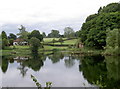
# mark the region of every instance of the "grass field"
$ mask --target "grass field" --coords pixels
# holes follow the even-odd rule
[[[12,46],[8,47],[6,49],[2,50],[2,55],[18,55],[16,56],[25,55],[29,55],[31,53],[30,48],[29,46]],[[39,52],[49,51],[56,50],[68,50],[69,46],[51,46],[44,45],[44,48],[39,48]],[[64,39],[68,39],[67,38],[63,38],[65,41],[61,44],[63,44],[72,45],[76,43],[77,39],[67,40]],[[44,42],[47,42],[45,43],[50,42],[54,39],[57,40],[59,40],[59,38],[44,38]],[[60,45],[61,43],[60,42],[57,42],[53,44],[59,44]],[[54,43],[50,43],[48,44],[52,44]]]
[[[57,41],[60,39],[58,38],[45,38],[43,39],[44,43],[46,43],[50,42],[54,39]],[[67,39],[68,38],[63,38],[63,40]]]
[[[30,47],[28,46],[15,46],[15,48],[12,46],[10,46],[10,47],[3,50],[2,49],[2,54],[0,54],[0,56],[4,55],[2,56],[8,56],[6,55],[13,56],[11,55],[15,56],[14,55],[20,56],[29,55],[31,54]],[[38,49],[39,53],[44,52],[55,50],[64,50],[68,48],[69,47],[64,47],[60,46],[62,47],[50,46],[44,46],[44,48],[39,48],[39,51]]]
[[[66,40],[68,38],[63,38],[63,40],[65,40],[62,44],[65,44],[70,45],[74,45],[77,41],[77,39]],[[44,39],[44,43],[46,43],[51,42],[48,44],[52,44],[54,43],[52,43],[52,41],[54,39],[57,41],[59,40],[59,38],[44,38],[43,41]],[[62,43],[58,42],[56,42],[53,44],[55,44],[59,44],[59,45]]]
[[[73,39],[71,40],[67,40],[62,43],[63,44],[74,45],[77,41],[77,39]],[[62,44],[60,42],[56,42],[55,44]]]

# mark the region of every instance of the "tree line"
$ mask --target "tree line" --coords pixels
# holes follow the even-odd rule
[[[14,40],[16,40],[18,38],[23,40],[27,42],[28,42],[28,45],[29,43],[31,47],[30,48],[34,54],[34,52],[37,53],[38,51],[38,49],[41,45],[42,47],[41,43],[43,40],[43,38],[61,38],[58,40],[61,44],[61,46],[63,42],[63,38],[73,38],[77,37],[76,32],[74,32],[74,31],[71,27],[67,27],[64,29],[64,33],[62,36],[59,31],[60,30],[51,30],[51,34],[50,32],[47,37],[45,32],[41,33],[40,34],[39,30],[34,30],[31,32],[26,31],[26,30],[25,26],[21,25],[19,29],[18,27],[19,31],[20,32],[16,34],[16,35],[12,33],[8,34],[10,35],[8,37],[5,31],[2,31],[0,37],[1,35],[2,40],[1,38],[2,47],[0,48],[4,49],[8,46],[14,45],[13,44]],[[54,43],[57,41],[54,39],[51,41]]]
[[[102,7],[101,6],[97,13],[90,15],[87,17],[85,23],[82,24],[81,30],[78,31],[79,37],[80,37],[82,42],[83,42],[85,47],[87,47],[97,49],[103,49],[110,50],[108,51],[114,53],[113,50],[115,51],[115,49],[117,54],[120,47],[119,35],[120,33],[120,3],[111,3],[106,6]],[[119,53],[120,55],[120,52]]]

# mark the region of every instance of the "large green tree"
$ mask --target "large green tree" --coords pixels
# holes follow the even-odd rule
[[[117,7],[120,6],[120,4],[118,3],[112,3],[110,4],[109,4],[105,7],[99,9],[98,12],[99,13],[93,14],[87,17],[85,23],[83,23],[80,31],[78,32],[82,42],[84,43],[84,45],[91,48],[91,47],[94,48],[92,47],[99,49],[97,48],[101,49],[105,47],[106,45],[106,30],[109,30],[107,29],[111,30],[115,28],[120,28],[120,9]]]
[[[106,45],[106,53],[114,55],[118,54],[116,55],[120,55],[120,29],[114,29],[110,31],[109,30],[107,34]]]
[[[46,33],[44,31],[42,34],[43,38],[47,37],[46,36]]]
[[[22,24],[20,28],[17,29],[19,29],[19,33],[16,35],[20,36],[18,37],[21,38],[27,41],[28,39],[28,32],[27,32],[25,27],[24,27]]]
[[[75,34],[74,30],[70,27],[65,27],[64,30],[64,36],[68,38],[71,38],[75,36]]]
[[[2,39],[7,39],[7,35],[5,31],[2,31],[1,35],[2,37]]]
[[[11,33],[10,33],[8,37],[10,39],[14,39],[14,41],[17,37],[15,34]]]
[[[40,46],[40,40],[38,38],[34,37],[33,36],[30,40],[30,45],[31,53],[33,54],[37,54],[38,53],[38,49]]]
[[[39,30],[33,30],[28,36],[29,40],[30,39],[33,37],[35,37],[41,41],[43,40],[43,36],[44,35],[40,34]]]
[[[8,39],[7,35],[5,31],[2,31],[1,35],[2,37],[2,49],[3,49],[7,46],[9,45]]]
[[[52,38],[56,38],[60,37],[59,31],[57,30],[52,30],[51,33],[48,34],[48,37]]]

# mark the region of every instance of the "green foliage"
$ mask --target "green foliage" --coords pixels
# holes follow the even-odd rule
[[[10,33],[8,37],[10,39],[14,39],[14,41],[17,37],[15,34],[11,33]]]
[[[31,32],[32,33],[28,35],[28,38],[31,39],[33,37],[35,37],[41,41],[43,40],[43,37],[38,30],[34,30]]]
[[[55,39],[52,40],[53,44],[57,41]]]
[[[8,46],[9,43],[7,39],[3,38],[5,39],[2,39],[2,49],[3,49],[7,46]]]
[[[2,37],[2,39],[7,39],[7,35],[5,31],[2,31],[1,35]]]
[[[120,3],[112,3],[108,4],[105,8],[104,6],[100,11],[100,13],[106,13],[113,12],[120,11]]]
[[[43,38],[47,37],[46,36],[45,32],[42,33]]]
[[[52,30],[51,33],[48,34],[48,37],[52,38],[56,38],[60,37],[59,31],[57,30]]]
[[[61,44],[61,46],[64,41],[62,38],[61,38],[60,37],[59,41]]]
[[[2,61],[2,67],[1,68],[4,73],[6,72],[8,68],[8,63],[9,65],[8,60],[6,57],[2,56],[2,59],[5,59],[3,60]]]
[[[12,45],[13,45],[13,43],[14,39],[9,39],[9,44]]]
[[[83,23],[83,24],[80,31],[78,32],[82,42],[83,42],[85,46],[99,49],[103,49],[104,46],[106,46],[106,30],[108,29],[110,30],[116,28],[120,28],[120,24],[119,26],[120,20],[120,15],[119,8],[116,6],[120,5],[117,3],[113,3],[106,6],[107,7],[100,8],[97,14],[95,14],[88,16],[85,23]],[[114,7],[113,9],[111,8]]]
[[[120,38],[119,40],[120,34],[120,29],[114,29],[110,31],[108,31],[107,35],[106,44],[107,42],[106,48],[106,52],[104,53],[115,55],[120,55]]]
[[[3,30],[1,34],[2,38],[1,41],[2,39],[2,49],[3,49],[7,46],[8,46],[9,43],[8,40],[5,30],[4,32]]]
[[[40,46],[40,40],[34,37],[33,36],[30,40],[31,51],[33,54],[37,54],[38,53],[38,49]]]
[[[27,41],[28,39],[28,32],[27,32],[25,27],[22,25],[21,24],[21,28],[17,28],[19,29],[19,33],[16,35],[20,36],[18,37],[21,38]]]
[[[70,38],[75,37],[75,33],[73,29],[70,27],[66,27],[64,30],[64,35],[66,38]]]
[[[86,22],[91,20],[98,16],[97,14],[92,14],[94,15],[91,15],[86,18]]]
[[[33,75],[31,75],[31,77],[35,83],[38,88],[38,89],[42,89],[42,86],[41,85]],[[52,82],[46,82],[46,87],[43,89],[50,89],[52,85]]]

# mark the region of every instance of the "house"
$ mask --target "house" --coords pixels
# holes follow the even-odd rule
[[[13,45],[28,45],[28,42],[22,39],[18,38],[17,39],[13,41]]]
[[[79,48],[83,48],[84,46],[82,42],[80,42],[76,44],[76,47]]]
[[[83,48],[84,47],[83,43],[80,42],[79,44],[79,48]]]

